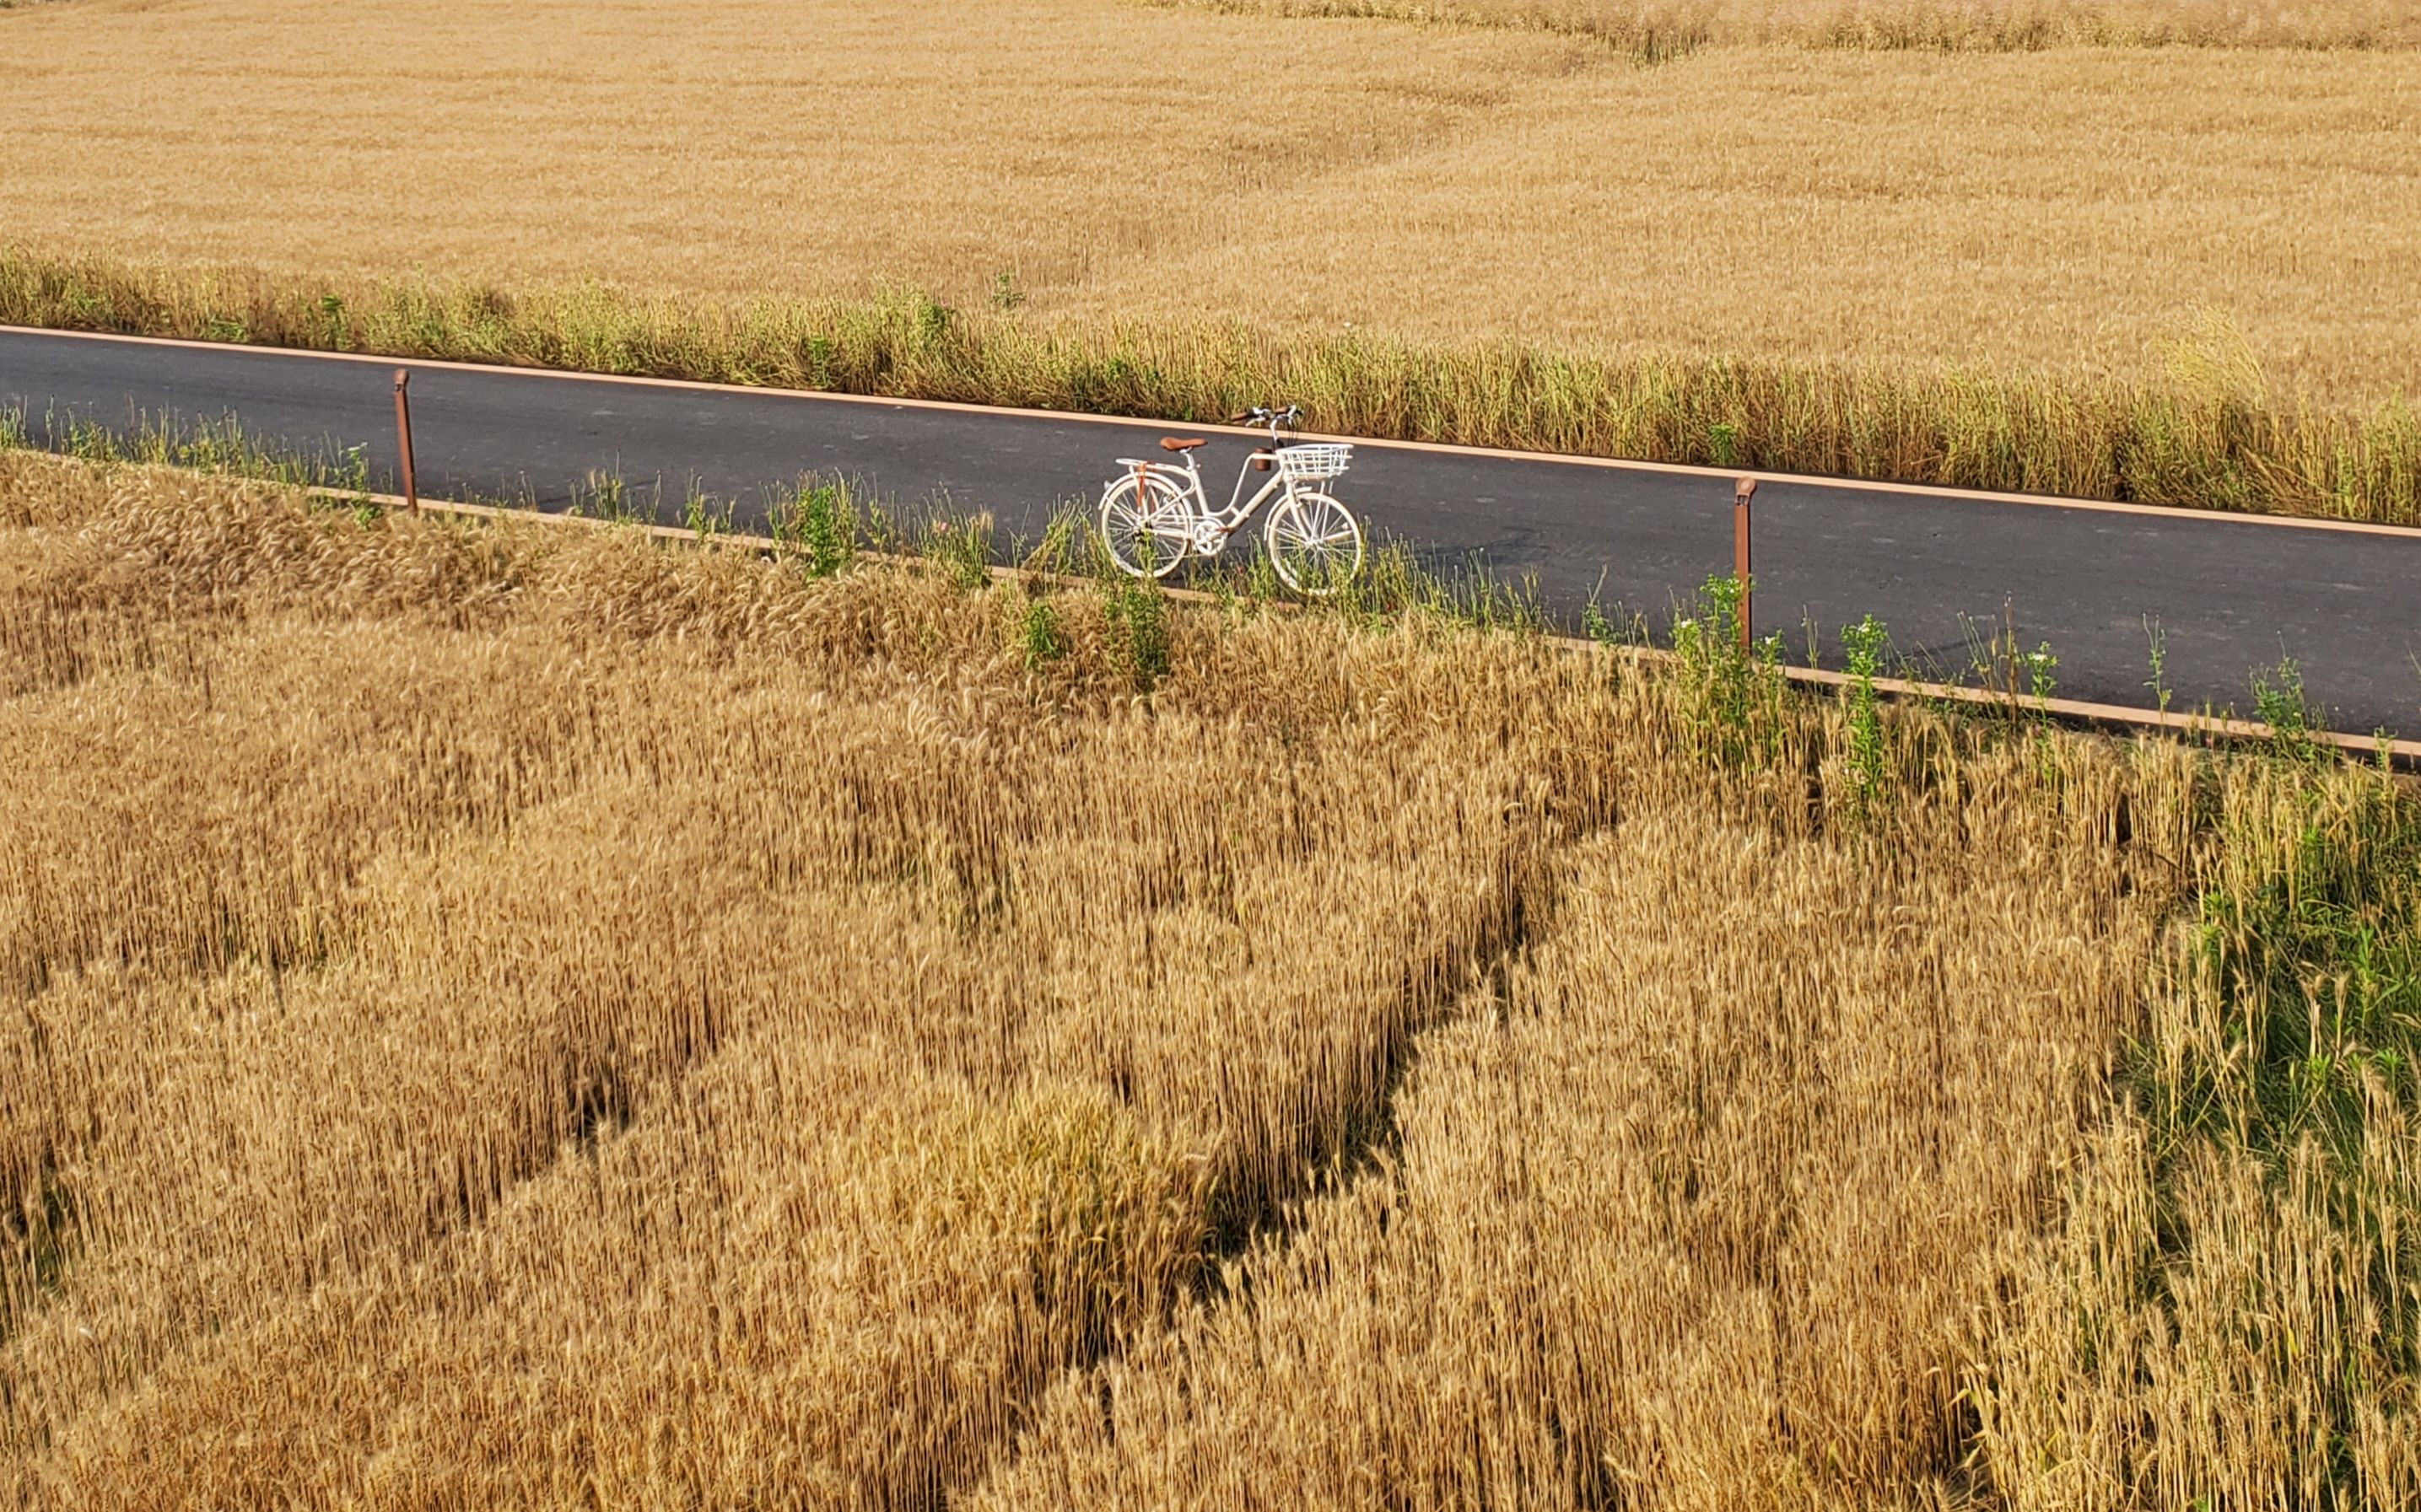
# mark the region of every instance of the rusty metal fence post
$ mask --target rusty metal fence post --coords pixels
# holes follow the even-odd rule
[[[409,507],[416,515],[419,511],[417,497],[408,396],[409,372],[405,369],[397,369],[394,380],[394,388],[402,490]]]
[[[1752,647],[1751,504],[1757,488],[1757,479],[1744,477],[1737,480],[1734,503],[1735,576],[1740,592],[1739,634],[1742,651],[1748,651]]]

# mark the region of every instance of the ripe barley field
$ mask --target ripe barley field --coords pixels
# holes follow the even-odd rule
[[[2255,6],[2226,0],[1880,0],[1144,4],[1114,0],[537,5],[74,0],[0,17],[0,74],[17,137],[0,195],[0,319],[1183,415],[1278,396],[1310,398],[1332,429],[2384,519],[2421,518],[2421,311],[2408,270],[2421,261],[2421,34],[2405,5]],[[906,306],[913,349],[852,365],[852,333]]]
[[[1653,61],[1715,43],[1781,43],[1831,48],[2020,51],[2062,44],[2125,46],[2202,45],[2372,48],[2408,46],[2421,40],[2421,23],[2398,0],[2346,0],[2334,4],[2280,4],[2245,0],[1151,0],[1242,15],[1390,19],[1442,25],[1530,29],[1602,39]]]
[[[2417,816],[2394,778],[2301,758],[2110,742],[2040,726],[1797,700],[1750,665],[1570,647],[1435,619],[1176,606],[1145,590],[666,547],[633,532],[382,519],[257,480],[0,451],[0,1499],[23,1507],[1375,1505],[2307,1505],[2421,1494],[2413,1383]]]

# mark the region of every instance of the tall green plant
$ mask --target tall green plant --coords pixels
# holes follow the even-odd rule
[[[1848,748],[1845,760],[1854,809],[1864,818],[1879,813],[1885,797],[1885,748],[1876,681],[1882,668],[1888,634],[1885,625],[1869,614],[1841,631],[1850,681],[1845,685]]]
[[[857,548],[858,510],[852,492],[845,483],[810,478],[802,482],[791,499],[773,511],[773,533],[797,553],[800,563],[808,577],[830,577],[844,569]]]
[[[1056,611],[1047,597],[1038,594],[1029,599],[1019,620],[1019,647],[1023,663],[1029,671],[1039,670],[1065,656],[1069,649],[1069,642]]]
[[[1685,614],[1677,616],[1672,633],[1689,693],[1686,707],[1693,742],[1702,755],[1722,765],[1742,766],[1772,756],[1778,747],[1784,725],[1782,704],[1787,693],[1780,664],[1784,643],[1778,634],[1744,644],[1743,618],[1751,585],[1735,577],[1718,575],[1708,578]]]
[[[1168,602],[1156,581],[1120,575],[1111,578],[1105,592],[1105,615],[1113,654],[1123,663],[1137,693],[1149,693],[1167,672],[1171,645]]]
[[[2321,720],[2307,697],[2301,667],[2292,658],[2283,658],[2273,672],[2256,671],[2251,678],[2251,690],[2260,720],[2269,727],[2273,747],[2290,759],[2308,764],[2320,760],[2326,750],[2317,734]]]

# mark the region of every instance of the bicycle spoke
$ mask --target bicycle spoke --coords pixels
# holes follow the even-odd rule
[[[1324,596],[1347,584],[1360,568],[1363,546],[1358,527],[1344,507],[1324,495],[1311,494],[1289,503],[1273,520],[1266,538],[1274,568],[1289,587],[1314,596]]]
[[[1100,523],[1101,538],[1118,569],[1135,576],[1164,577],[1176,569],[1187,553],[1192,534],[1191,513],[1181,498],[1171,498],[1163,485],[1125,481],[1114,485],[1104,498]]]

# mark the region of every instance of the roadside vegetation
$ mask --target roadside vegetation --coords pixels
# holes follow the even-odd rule
[[[1686,357],[1591,358],[1502,344],[1444,347],[1356,335],[1274,340],[1241,328],[1053,328],[991,310],[959,310],[921,294],[825,302],[758,301],[723,308],[638,299],[596,286],[511,295],[485,286],[388,282],[305,286],[272,277],[154,274],[102,261],[55,262],[0,252],[0,322],[108,331],[1191,420],[1220,417],[1278,392],[1295,397],[1333,432],[2413,524],[2421,523],[2421,412],[2392,405],[2366,418],[2317,408],[2277,409],[2238,346],[2196,349],[2162,380],[2000,378],[1954,372]]]
[[[8,15],[0,70],[20,147],[0,186],[0,320],[1188,418],[1283,394],[1336,431],[2412,522],[2421,519],[2421,311],[2407,270],[2421,263],[2421,101],[2408,7],[2206,4],[1639,4],[1472,0],[1435,12],[1553,25],[1445,24],[1075,0],[972,0],[951,7],[725,0],[705,8],[451,5],[439,48],[425,7],[198,0],[210,50],[140,8],[52,5]],[[1672,25],[1708,39],[1649,68],[1606,37]],[[308,82],[277,71],[308,36]]]
[[[2361,1505],[2421,1495],[2413,1410],[2417,812],[2401,781],[2294,743],[2232,754],[1787,692],[1714,623],[1679,658],[1570,647],[1422,608],[1291,613],[1093,581],[1065,539],[995,578],[962,526],[923,528],[921,560],[843,491],[804,488],[770,553],[673,548],[633,529],[409,520],[273,481],[0,449],[0,1496],[33,1507],[476,1505],[1402,1504]]]

